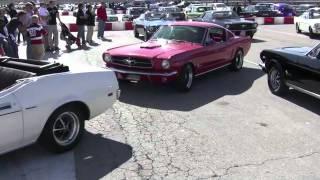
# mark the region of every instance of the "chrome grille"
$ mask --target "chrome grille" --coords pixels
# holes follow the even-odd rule
[[[152,64],[150,60],[150,59],[141,58],[135,57],[127,57],[117,56],[113,56],[112,59],[112,63],[119,65],[128,67],[143,68],[152,68]]]

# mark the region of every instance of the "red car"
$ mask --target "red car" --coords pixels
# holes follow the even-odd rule
[[[174,82],[180,90],[187,91],[192,87],[193,80],[195,76],[199,76],[214,70],[227,66],[232,70],[237,71],[241,69],[243,65],[243,58],[247,53],[251,45],[251,39],[248,37],[240,37],[236,36],[230,31],[221,26],[210,23],[198,22],[177,22],[170,25],[162,26],[152,37],[148,42],[141,43],[119,47],[107,50],[103,55],[103,59],[106,63],[106,66],[115,71],[118,79],[134,81],[147,80],[158,83],[165,83]]]

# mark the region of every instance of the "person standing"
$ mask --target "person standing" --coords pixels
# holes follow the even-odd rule
[[[87,17],[87,34],[86,39],[89,44],[92,44],[93,42],[92,40],[93,32],[95,24],[95,14],[91,5],[87,5],[87,9],[86,13]]]
[[[27,34],[30,39],[31,46],[30,48],[31,50],[30,59],[39,60],[40,60],[43,58],[45,51],[43,41],[43,34],[44,36],[47,32],[43,29],[41,25],[38,24],[38,19],[40,18],[36,15],[33,15],[32,18],[32,23],[27,29]]]
[[[20,19],[21,19],[21,17],[25,16],[26,13],[24,11],[20,11],[17,15],[17,17],[13,17],[6,26],[7,28],[9,37],[8,38],[8,42],[12,50],[11,58],[12,57],[19,58],[18,49],[17,41],[16,40],[17,34],[17,30],[22,28],[23,25]]]
[[[24,40],[26,40],[27,47],[26,54],[28,60],[31,56],[31,44],[30,39],[27,35],[27,30],[26,32],[27,27],[29,27],[31,25],[32,21],[32,17],[34,12],[34,8],[32,4],[33,3],[28,2],[25,6],[25,10],[26,12],[25,17],[21,18],[23,19],[22,23],[23,23],[24,28],[21,29],[24,29],[23,33],[22,33],[24,37]]]
[[[98,39],[100,39],[100,38],[104,39],[104,35],[105,23],[107,21],[107,17],[106,6],[104,2],[101,2],[101,6],[97,9],[97,13],[98,27]]]
[[[48,32],[49,31],[48,26],[48,19],[49,13],[47,9],[47,5],[44,3],[40,3],[40,7],[38,13],[39,11],[39,21],[42,26],[44,29],[44,30]],[[50,51],[49,42],[48,34],[44,36],[44,41],[45,51]]]
[[[82,43],[82,48],[86,47],[85,33],[85,29],[86,21],[87,18],[84,11],[84,5],[81,3],[79,3],[78,6],[78,11],[76,17],[76,23],[78,27],[78,31],[77,38],[81,39]]]
[[[15,8],[15,4],[14,3],[10,3],[8,6],[8,11],[7,9],[8,13],[8,16],[9,14],[10,18],[16,17],[17,16],[17,12]]]
[[[57,20],[55,19],[58,19],[61,24],[61,22],[59,14],[58,9],[55,4],[55,1],[51,1],[49,2],[49,6],[47,9],[49,13],[48,20],[48,33],[49,49],[47,50],[51,50],[56,51],[60,50],[59,47],[59,39],[58,35]]]

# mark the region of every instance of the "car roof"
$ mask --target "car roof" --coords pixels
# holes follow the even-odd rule
[[[190,21],[178,21],[171,24],[172,25],[186,26],[201,27],[207,28],[212,27],[221,27],[221,26],[211,23],[202,22]]]

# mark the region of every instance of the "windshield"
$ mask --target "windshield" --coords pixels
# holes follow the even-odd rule
[[[197,43],[201,44],[205,33],[205,28],[200,27],[184,26],[162,26],[155,34],[153,37],[153,39],[163,39],[168,40],[185,41],[193,43]]]
[[[198,12],[203,12],[208,11],[213,9],[210,7],[199,7],[195,10]]]
[[[255,6],[255,9],[258,11],[271,11],[272,10],[270,6],[266,6],[262,5],[264,6],[260,5],[262,6]]]
[[[159,13],[149,13],[145,14],[145,19],[150,21],[155,20],[159,20],[163,18],[164,18],[163,14]]]
[[[136,9],[131,9],[130,12],[130,14],[134,15],[138,15],[144,13],[145,11],[145,9],[141,8],[134,8]]]
[[[225,8],[227,6],[224,4],[217,4],[216,7],[221,8]]]
[[[227,11],[223,12],[217,12],[213,13],[213,18],[216,19],[232,19],[239,18],[238,14],[237,16],[233,11]]]
[[[320,19],[320,9],[318,10],[312,10],[314,9],[310,10],[310,15],[309,13],[310,19]]]

